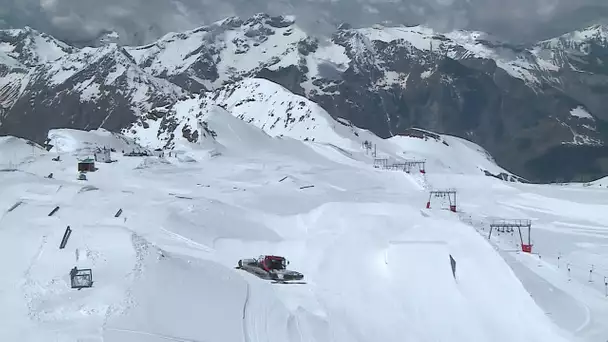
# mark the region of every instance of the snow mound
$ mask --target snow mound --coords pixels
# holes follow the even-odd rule
[[[386,263],[392,279],[398,286],[395,290],[399,292],[398,300],[403,300],[404,315],[414,331],[408,334],[415,335],[420,327],[427,325],[429,321],[444,322],[441,329],[435,329],[430,334],[435,340],[444,341],[487,341],[491,340],[520,341],[532,336],[541,341],[552,331],[546,328],[549,319],[535,305],[533,300],[525,291],[511,270],[487,243],[473,231],[462,225],[444,222],[440,219],[432,223],[432,233],[426,230],[430,227],[419,225],[413,227],[397,240],[391,241],[386,254]],[[456,261],[455,279],[450,267],[450,256]],[[501,318],[492,317],[495,307],[500,307]],[[500,297],[493,291],[500,287]],[[515,326],[528,328],[520,330],[511,328]],[[431,307],[442,307],[439,313]],[[546,322],[538,325],[532,322]],[[441,224],[446,228],[438,228]],[[529,307],[535,309],[525,310]]]
[[[498,166],[491,155],[484,149],[478,145],[464,139],[452,136],[438,134],[418,129],[412,129],[409,134],[400,135],[387,139],[388,145],[385,150],[393,150],[395,155],[408,160],[422,160],[426,161],[427,171],[435,173],[476,174],[483,174],[485,170],[494,175],[504,174],[509,175],[512,174]]]
[[[608,177],[604,177],[602,178],[601,178],[589,183],[586,183],[587,186],[590,186],[602,188],[608,188]]]
[[[425,218],[416,209],[397,205],[364,203],[354,204],[330,203],[321,206],[310,212],[286,218],[276,225],[293,240],[289,243],[271,245],[266,248],[280,255],[289,254],[293,265],[298,265],[316,294],[311,296],[306,289],[276,292],[287,308],[277,307],[272,320],[279,336],[310,336],[311,340],[324,340],[328,335],[339,341],[398,341],[402,340],[467,341],[517,341],[529,338],[540,341],[565,340],[550,328],[549,319],[538,308],[501,257],[474,230],[451,219]],[[238,244],[231,245],[226,242],[219,246],[230,252],[225,256],[253,253],[258,245]],[[452,276],[449,255],[457,261],[456,280]],[[301,324],[293,328],[289,322],[292,317]],[[255,291],[252,296],[263,295]],[[319,246],[313,250],[307,246]]]
[[[147,150],[138,144],[132,139],[121,134],[113,133],[101,128],[100,129],[88,131],[83,131],[71,129],[54,129],[49,131],[48,136],[48,142],[52,147],[49,152],[58,153],[66,153],[82,155],[91,154],[98,148],[108,148],[113,149],[117,152],[122,153],[122,151],[129,152],[142,152]]]
[[[288,136],[272,136],[262,129],[244,121],[220,106],[204,106],[201,118],[206,126],[214,135],[216,142],[224,147],[224,153],[229,153],[232,155],[259,155],[269,153],[288,155],[295,153],[308,158],[320,158],[315,153],[299,140]]]
[[[46,154],[47,153],[45,149],[37,144],[27,140],[10,136],[0,136],[0,168],[15,167],[22,163],[35,160],[38,157]]]
[[[243,305],[248,294],[247,283],[240,277],[224,267],[210,261],[189,260],[171,256],[148,251],[141,265],[144,274],[131,286],[132,301],[137,304],[122,316],[114,316],[109,319],[103,333],[103,340],[108,342],[191,341],[206,341],[210,342],[239,341],[243,339]],[[157,296],[160,290],[163,296]]]
[[[208,124],[209,129],[215,133],[216,141],[226,147],[235,150],[240,150],[250,152],[254,150],[261,150],[266,149],[276,143],[276,139],[270,136],[255,126],[248,124],[237,118],[223,108],[218,106],[213,106],[209,107],[205,107],[206,112],[202,115],[202,119]]]
[[[138,170],[144,169],[148,169],[152,167],[156,167],[164,165],[171,165],[171,163],[165,159],[161,158],[153,157],[145,157],[141,163],[134,168]]]

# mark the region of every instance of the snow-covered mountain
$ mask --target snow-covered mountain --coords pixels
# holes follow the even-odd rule
[[[0,30],[0,53],[1,51],[16,62],[24,66],[32,67],[56,60],[68,54],[76,52],[78,49],[70,46],[44,33],[39,32],[29,27],[22,29]]]
[[[384,137],[398,135],[413,126],[464,137],[482,145],[493,154],[501,165],[533,180],[548,180],[585,175],[598,175],[607,170],[599,161],[607,136],[605,107],[608,103],[601,93],[608,81],[606,72],[600,67],[608,60],[602,52],[607,46],[603,27],[597,26],[530,46],[515,46],[501,42],[481,32],[458,31],[442,34],[421,26],[375,27],[355,29],[342,25],[330,39],[315,38],[304,34],[293,17],[275,17],[259,14],[248,19],[232,17],[191,31],[169,34],[146,46],[120,48],[110,43],[98,48],[85,48],[66,55],[42,53],[49,50],[66,52],[57,42],[58,49],[28,47],[39,55],[59,56],[59,60],[23,70],[4,62],[5,85],[0,84],[0,102],[4,111],[0,131],[41,141],[49,128],[64,126],[79,128],[104,127],[114,131],[136,127],[157,116],[159,120],[182,95],[206,97],[241,85],[241,81],[254,77],[271,80],[293,93],[314,101],[335,118],[341,118]],[[564,151],[582,156],[579,169],[573,170],[555,167]],[[116,88],[110,86],[114,68],[132,70],[132,77]],[[34,129],[24,113],[42,113],[48,122]],[[57,88],[55,92],[43,94],[34,90],[43,87]],[[266,95],[268,102],[276,102],[271,93]],[[12,51],[11,61],[22,60]],[[50,101],[67,95],[71,100]],[[573,114],[583,111],[587,116]],[[231,96],[235,103],[242,100]]]
[[[65,54],[52,62],[39,64],[20,77],[18,72],[8,72],[8,76],[15,80],[6,85],[8,89],[2,99],[5,107],[11,108],[2,116],[1,127],[19,136],[30,137],[37,141],[45,139],[49,128],[58,127],[93,128],[103,127],[117,131],[129,125],[137,118],[148,114],[153,107],[171,104],[187,94],[184,90],[166,80],[149,75],[136,65],[129,54],[122,48],[115,45],[110,45],[99,48],[85,48],[69,54]]]

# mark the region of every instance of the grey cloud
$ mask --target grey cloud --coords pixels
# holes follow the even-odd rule
[[[604,0],[377,0],[102,0],[0,0],[0,25],[7,27],[20,27],[26,25],[51,33],[64,40],[84,42],[94,39],[104,32],[115,30],[120,34],[123,43],[134,44],[143,44],[166,33],[190,29],[233,15],[246,17],[259,12],[266,12],[270,14],[296,14],[299,25],[313,34],[323,34],[332,31],[340,22],[347,22],[356,27],[384,22],[395,24],[427,24],[440,30],[471,29],[486,31],[509,40],[523,41],[547,37],[580,27],[608,17],[608,3]]]

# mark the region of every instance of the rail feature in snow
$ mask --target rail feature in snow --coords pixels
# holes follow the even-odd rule
[[[8,209],[7,212],[11,212],[24,203],[22,202],[24,201],[19,201],[17,202]]]
[[[55,207],[48,215],[49,217],[54,215],[60,208],[59,206]]]
[[[454,189],[446,189],[442,190],[431,190],[429,193],[429,197],[426,206],[427,210],[431,208],[431,199],[436,198],[447,199],[449,204],[449,210],[453,212],[457,212],[457,191]]]
[[[70,227],[71,226],[67,226],[60,244],[59,249],[64,249],[67,244],[68,241],[72,231]]]
[[[191,197],[182,195],[174,193],[169,193],[170,196],[174,196],[176,198],[181,199],[192,200],[195,198]]]
[[[123,210],[122,208],[118,210],[114,216],[116,218],[120,217],[121,213],[122,215]]]
[[[500,232],[513,232],[516,228],[519,234],[521,245],[522,252],[528,253],[532,253],[531,234],[531,220],[525,219],[499,219],[491,222],[490,225],[490,229],[488,239],[490,239],[492,234],[492,230],[496,230]],[[524,241],[522,233],[522,227],[525,231],[527,228],[527,245]]]

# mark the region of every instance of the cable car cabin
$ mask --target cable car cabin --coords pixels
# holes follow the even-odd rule
[[[89,158],[78,162],[78,172],[92,172],[96,171],[95,164],[94,160]]]

